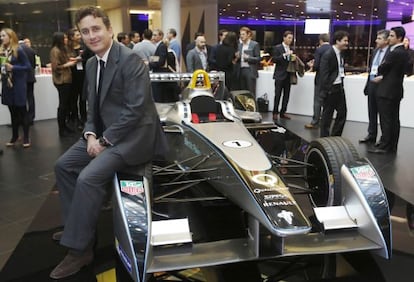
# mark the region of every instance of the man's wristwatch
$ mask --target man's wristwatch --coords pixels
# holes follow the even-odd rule
[[[100,145],[106,147],[110,146],[110,142],[109,144],[104,137],[99,137],[98,141]]]

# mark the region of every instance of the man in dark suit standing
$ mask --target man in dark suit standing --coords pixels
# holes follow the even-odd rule
[[[276,64],[273,77],[275,81],[275,93],[273,115],[273,120],[277,120],[280,112],[280,118],[290,119],[286,112],[289,99],[291,86],[290,77],[289,73],[286,71],[290,60],[294,60],[295,57],[290,47],[293,41],[293,31],[285,31],[283,35],[283,42],[280,44],[275,46],[273,53],[273,62]],[[279,104],[282,93],[283,89],[283,97],[281,109],[279,112]]]
[[[169,72],[167,65],[167,57],[168,51],[167,46],[163,43],[163,39],[164,35],[163,31],[159,29],[154,29],[152,36],[152,40],[156,47],[155,51],[154,56],[150,57],[149,67],[152,71],[156,73],[165,72]],[[164,93],[165,86],[163,82],[152,82],[152,88],[154,100],[156,102],[162,103],[163,102],[168,102],[168,93]]]
[[[314,129],[318,128],[320,119],[321,111],[321,99],[319,93],[319,70],[321,58],[324,53],[330,48],[329,39],[329,34],[325,33],[319,35],[319,46],[316,50],[314,54],[314,60],[310,65],[315,72],[314,87],[314,97],[313,112],[313,116],[312,120],[309,124],[305,124],[305,128],[310,129]]]
[[[95,239],[96,226],[102,203],[106,193],[107,184],[113,179],[115,172],[121,171],[129,166],[149,163],[156,154],[163,153],[165,141],[157,113],[151,95],[151,88],[148,68],[133,50],[112,41],[113,32],[109,19],[105,13],[98,8],[93,6],[79,9],[75,18],[76,22],[85,44],[97,55],[87,61],[85,75],[85,85],[89,104],[87,120],[82,138],[60,157],[55,166],[56,179],[62,206],[64,229],[60,242],[64,246],[69,248],[68,254],[58,266],[51,272],[50,278],[59,279],[72,275],[93,260],[93,246]]]
[[[348,48],[348,33],[340,30],[335,32],[333,37],[334,45],[322,55],[320,67],[319,86],[320,84],[320,95],[323,107],[320,131],[320,137],[333,136],[341,136],[345,124],[347,111],[346,101],[343,84],[343,80],[345,76],[343,55],[341,53]],[[335,109],[337,113],[335,121],[331,132],[330,130]]]
[[[259,43],[251,39],[252,35],[251,30],[247,27],[242,27],[240,30],[240,42],[238,50],[240,58],[239,57],[238,64],[239,76],[238,76],[240,83],[240,89],[245,90],[247,89],[256,98],[256,82],[258,75],[258,66],[260,62],[260,48]]]
[[[400,108],[400,102],[403,97],[403,81],[410,59],[408,54],[404,47],[403,42],[405,35],[405,31],[402,26],[391,28],[389,38],[390,51],[384,59],[382,63],[378,68],[378,76],[374,78],[374,82],[379,83],[377,90],[377,102],[380,119],[380,125],[382,133],[380,140],[380,144],[375,148],[368,150],[369,152],[381,154],[388,153],[396,153],[399,138],[400,128],[399,112]]]
[[[367,81],[364,89],[364,93],[368,98],[368,118],[369,116],[368,134],[367,136],[359,140],[359,143],[375,143],[377,138],[378,126],[378,115],[377,100],[376,95],[378,84],[374,82],[374,78],[378,75],[378,67],[383,61],[389,50],[388,46],[388,42],[389,30],[381,30],[377,32],[376,44],[376,48],[373,53],[371,64]]]

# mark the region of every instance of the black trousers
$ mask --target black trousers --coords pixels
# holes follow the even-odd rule
[[[33,123],[33,122],[35,118],[35,109],[34,90],[34,82],[28,82],[27,85],[27,99],[28,111],[28,115],[29,123]]]
[[[29,142],[29,121],[26,106],[17,106],[11,105],[13,106],[8,106],[11,115],[12,133],[12,137],[10,141],[13,143],[18,139],[18,133],[20,125],[23,127],[24,140],[24,144]]]
[[[320,89],[319,85],[315,83],[314,87],[314,91],[313,110],[313,115],[312,119],[311,124],[316,125],[318,125],[320,121],[321,114],[322,100],[320,97],[319,92],[320,92],[319,89]]]
[[[346,119],[347,111],[346,101],[343,86],[343,84],[338,84],[332,86],[331,90],[327,97],[323,101],[323,107],[321,123],[320,130],[320,137],[335,136],[341,136],[342,134]],[[332,131],[330,130],[333,117],[334,111],[336,111],[336,118],[333,126]]]
[[[379,148],[388,151],[396,151],[397,149],[400,132],[400,121],[399,117],[400,105],[400,100],[396,99],[388,99],[380,97],[377,97],[377,103],[380,119],[380,125],[382,133],[381,140],[381,144]]]
[[[275,80],[275,92],[274,105],[273,114],[278,114],[279,112],[279,105],[282,93],[282,89],[283,91],[283,95],[282,104],[280,112],[281,115],[285,114],[287,107],[289,101],[291,84],[290,83],[290,77],[288,74],[287,77],[283,80]]]
[[[373,82],[368,82],[367,96],[368,100],[368,118],[369,116],[368,134],[369,136],[375,138],[377,137],[378,129],[378,110],[376,94],[378,84]]]
[[[55,85],[58,91],[59,97],[59,101],[57,117],[59,129],[61,131],[65,129],[66,127],[66,117],[68,116],[70,108],[71,96],[71,84],[69,83],[64,83],[66,84]]]

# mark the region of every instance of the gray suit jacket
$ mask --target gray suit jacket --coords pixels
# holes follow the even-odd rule
[[[258,68],[260,61],[260,47],[257,41],[250,40],[248,48],[248,55],[251,55],[250,56],[247,60],[251,73],[252,78],[257,78],[258,76]],[[243,46],[241,42],[239,45],[238,51],[240,52],[240,56],[242,56],[242,50]],[[241,66],[241,58],[238,62],[238,67],[237,69],[239,70]]]
[[[138,56],[138,55],[128,48],[117,43],[113,42],[106,64],[100,98],[100,112],[104,126],[103,135],[119,152],[128,165],[135,165],[150,161],[154,155],[162,155],[166,148],[165,137],[161,127],[158,115],[152,98],[150,81],[148,68]],[[94,117],[95,107],[97,72],[98,59],[94,56],[87,61],[86,68],[86,85],[88,101],[88,115],[84,131],[95,132]]]
[[[204,69],[200,58],[196,49],[197,47],[192,48],[187,54],[186,59],[187,68],[187,72],[193,72],[196,70],[200,69]],[[206,61],[208,57],[207,53],[206,52]]]

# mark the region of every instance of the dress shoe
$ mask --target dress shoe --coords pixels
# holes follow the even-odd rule
[[[4,145],[7,147],[11,147],[15,146],[15,143],[17,142],[13,142],[11,141],[9,142],[8,142]]]
[[[368,135],[368,136],[365,137],[361,139],[359,139],[359,143],[374,143],[376,142],[376,138]]]
[[[391,153],[391,151],[379,148],[374,148],[376,149],[369,149],[368,151],[369,153],[380,154],[386,154]]]
[[[83,253],[78,253],[70,250],[63,260],[58,264],[50,274],[50,278],[55,279],[61,279],[75,274],[81,270],[81,268],[91,263],[94,257],[92,249],[89,249]]]
[[[305,124],[304,127],[307,129],[318,129],[319,128],[318,124],[314,124],[310,123],[309,124]]]
[[[374,144],[374,147],[380,147],[382,144],[382,142],[378,142]]]
[[[3,150],[1,148],[0,150],[0,155],[4,154],[3,153]]]
[[[278,114],[273,114],[273,120],[278,120]]]
[[[291,118],[291,117],[285,114],[280,114],[280,118],[290,120]]]
[[[55,241],[60,241],[62,237],[63,233],[63,231],[58,231],[54,233],[53,232],[52,239]]]

